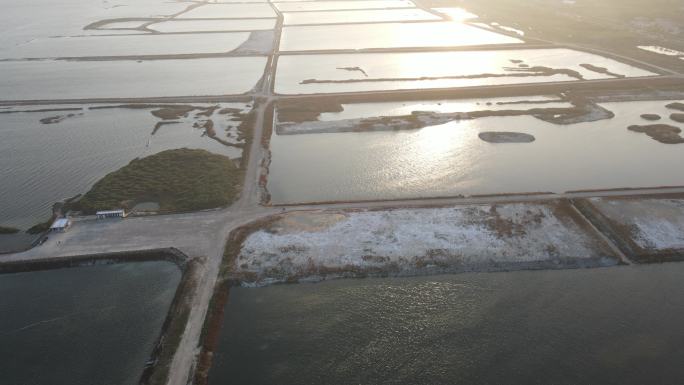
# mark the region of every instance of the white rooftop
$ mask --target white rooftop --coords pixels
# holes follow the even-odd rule
[[[54,221],[51,227],[51,229],[60,229],[68,227],[69,221],[67,218],[59,218]]]
[[[96,215],[102,215],[119,214],[123,214],[125,210],[121,209],[119,210],[114,210],[98,211],[97,210]]]

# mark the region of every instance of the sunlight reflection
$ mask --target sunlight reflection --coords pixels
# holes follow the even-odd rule
[[[446,8],[432,8],[433,10],[443,14],[453,21],[462,22],[466,20],[479,18],[478,16],[470,12],[469,12],[462,8],[452,7]]]

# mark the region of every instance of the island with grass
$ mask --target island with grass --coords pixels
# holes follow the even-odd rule
[[[242,172],[230,158],[203,150],[184,148],[164,151],[144,158],[135,159],[122,168],[107,175],[99,181],[79,200],[68,205],[68,209],[80,211],[86,214],[91,214],[99,210],[121,208],[129,210],[141,203],[154,202],[158,204],[160,212],[184,212],[223,207],[232,203],[238,195],[242,181]]]

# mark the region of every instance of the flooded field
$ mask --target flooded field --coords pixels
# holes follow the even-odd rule
[[[276,17],[275,12],[268,3],[244,3],[226,4],[216,3],[214,4],[204,4],[192,9],[178,17],[181,19],[210,19],[233,18],[265,18]]]
[[[410,8],[415,7],[414,3],[408,0],[350,0],[344,1],[331,0],[327,1],[281,2],[274,2],[277,9],[282,12],[305,11],[345,10],[352,9],[378,9],[401,8]]]
[[[240,31],[263,30],[273,29],[276,23],[276,19],[253,19],[213,20],[209,19],[207,20],[175,20],[158,22],[149,25],[148,28],[155,31],[164,33],[181,32],[199,32],[222,31]]]
[[[440,17],[420,9],[386,9],[382,10],[363,10],[333,11],[289,12],[284,13],[284,25],[315,24],[350,23],[379,22],[406,21],[415,21],[440,20]]]
[[[198,115],[211,109],[214,105],[195,105],[196,109],[189,108],[175,116],[164,116],[162,108],[144,105],[101,108],[104,106],[51,106],[58,111],[8,113],[5,109],[0,113],[0,150],[0,180],[0,224],[25,229],[50,217],[52,203],[86,192],[92,184],[108,173],[119,169],[135,158],[151,155],[165,150],[185,147],[203,149],[236,159],[241,157],[242,149],[224,144],[207,136],[205,125],[211,119],[216,137],[227,143],[232,143],[238,146],[245,142],[238,139],[239,118],[234,111],[220,113],[223,108],[232,108],[241,113],[246,113],[251,109],[242,103],[217,105],[207,116]],[[47,106],[15,107],[15,111],[45,110]]]
[[[249,32],[241,33],[222,33],[212,34],[209,40],[206,35],[197,34],[163,35],[96,36],[40,39],[7,51],[3,55],[8,58],[31,58],[82,57],[127,56],[156,55],[204,54],[211,53],[227,53],[236,49],[249,38]]]
[[[271,141],[272,159],[267,187],[274,203],[426,197],[456,195],[538,192],[564,192],[569,190],[632,187],[676,186],[681,184],[681,163],[684,159],[680,145],[664,144],[644,134],[628,130],[628,126],[648,123],[640,115],[649,113],[661,116],[665,123],[682,126],[668,120],[672,110],[665,107],[669,102],[638,102],[608,103],[600,105],[615,114],[615,118],[571,124],[555,124],[530,116],[490,117],[460,120],[455,116],[451,122],[418,129],[378,132],[374,131],[289,135],[273,134]],[[537,139],[532,143],[488,143],[479,137],[480,133],[502,131],[528,134]],[[367,115],[370,110],[392,115],[383,111],[390,108],[385,104],[350,108],[347,117]],[[335,122],[330,113],[323,117],[335,127],[345,127],[345,120]],[[443,104],[442,108],[467,109],[447,106]]]
[[[280,47],[280,51],[294,51],[379,48],[426,47],[443,47],[522,43],[521,40],[459,23],[451,22],[427,22],[423,23],[395,23],[352,25],[314,26],[302,26],[284,27]],[[383,59],[376,58],[378,65],[382,65]],[[425,40],[426,35],[431,37]]]
[[[565,81],[607,79],[621,77],[656,76],[654,73],[607,58],[584,52],[558,48],[554,49],[534,49],[446,52],[330,54],[280,56],[278,64],[275,91],[281,94],[304,94],[406,89],[441,88]],[[363,69],[365,73],[346,71],[342,69],[357,67]],[[458,67],[452,63],[462,63]]]
[[[94,0],[37,0],[29,2],[19,2],[8,0],[1,0],[0,5],[4,11],[0,13],[0,55],[3,49],[12,48],[17,45],[25,43],[37,38],[45,38],[53,36],[69,36],[102,33],[97,31],[86,32],[82,28],[89,23],[104,19],[154,17],[173,15],[186,9],[190,3],[184,2],[167,2],[156,0],[122,0],[117,2],[118,6]]]
[[[266,61],[266,57],[232,57],[228,58],[209,58],[186,60],[177,59],[161,60],[73,61],[50,61],[0,62],[0,70],[4,75],[0,80],[0,100],[24,100],[106,98],[133,98],[171,96],[184,96],[240,94],[250,91],[262,76]],[[169,78],[177,79],[170,83]]]
[[[174,264],[166,262],[147,262],[71,268],[0,275],[0,333],[2,340],[0,347],[0,371],[3,383],[45,385],[137,385],[158,337],[182,274]]]
[[[209,377],[209,384],[292,384],[313,383],[344,384],[572,384],[589,383],[612,384],[676,383],[684,376],[683,358],[684,289],[680,283],[684,276],[684,265],[662,265],[585,270],[492,273],[413,278],[346,280],[312,284],[282,285],[256,289],[232,288],[218,348]]]

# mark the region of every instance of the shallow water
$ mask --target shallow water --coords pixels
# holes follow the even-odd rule
[[[205,18],[209,19],[230,18],[267,18],[276,17],[275,12],[268,3],[256,3],[242,4],[238,3],[232,4],[223,4],[218,3],[214,4],[205,4],[190,10],[178,16],[177,19],[188,19]]]
[[[238,31],[267,30],[275,28],[276,19],[245,19],[243,20],[173,20],[156,23],[149,25],[148,28],[162,33],[175,32],[198,32],[221,31]]]
[[[341,280],[316,284],[283,285],[256,289],[232,288],[218,348],[210,375],[210,384],[415,384],[594,384],[637,385],[654,383],[675,385],[684,377],[684,329],[680,326],[684,320],[684,265],[666,265],[579,270],[497,273],[394,279]]]
[[[234,33],[222,33],[212,34],[209,40],[206,35],[195,34],[159,35],[94,36],[38,39],[3,53],[4,58],[36,58],[77,57],[122,56],[167,55],[225,53],[232,51],[238,47],[250,37],[248,32]]]
[[[82,30],[86,25],[103,19],[156,17],[172,15],[183,11],[192,3],[151,0],[117,0],[116,4],[99,0],[36,0],[28,1],[0,0],[0,6],[2,10],[0,14],[0,58],[3,50],[27,43],[37,38],[45,38],[53,36],[68,36],[102,34],[112,34],[112,31]]]
[[[62,385],[136,385],[159,334],[181,276],[179,269],[169,262],[147,262],[115,265],[107,265],[0,275],[0,335],[2,339],[0,346],[0,369],[3,384]]]
[[[570,69],[578,72],[587,80],[613,78],[608,75],[590,71],[579,64],[590,64],[606,68],[616,73],[630,77],[643,76],[656,76],[653,73],[610,59],[588,53],[565,49],[522,49],[514,50],[396,53],[322,54],[280,56],[278,63],[275,91],[282,94],[302,94],[407,89],[441,88],[564,81],[578,80],[565,74],[549,76],[533,76],[519,77],[510,75],[519,74],[522,69],[511,69],[519,66],[511,60],[521,60],[528,66],[543,66],[558,69]],[[339,69],[345,67],[361,67],[368,75]],[[499,74],[507,77],[486,77],[487,74]],[[447,77],[482,76],[477,78],[449,78]],[[318,82],[305,83],[309,78]]]
[[[396,116],[409,115],[414,111],[431,111],[443,113],[463,112],[493,110],[525,110],[535,108],[572,108],[570,103],[553,96],[525,96],[521,97],[509,97],[482,99],[444,100],[410,102],[388,102],[345,104],[343,106],[344,110],[340,112],[328,113],[322,113],[319,117],[319,121],[333,121],[346,119],[367,118],[378,116]],[[543,104],[535,104],[543,102]]]
[[[571,190],[640,187],[675,186],[684,184],[681,168],[684,158],[681,145],[670,145],[659,143],[645,135],[626,130],[629,125],[644,123],[639,114],[657,113],[664,117],[669,115],[664,102],[627,102],[602,105],[616,114],[615,119],[562,126],[544,122],[530,116],[512,117],[495,117],[453,122],[417,130],[376,132],[296,135],[273,135],[271,140],[272,160],[267,186],[274,203],[288,203],[317,201],[410,198],[455,195],[538,192],[563,192]],[[536,142],[521,144],[490,144],[479,139],[478,134],[484,131],[511,131],[534,135]]]
[[[164,150],[186,147],[203,149],[234,158],[241,157],[241,149],[225,146],[205,136],[202,130],[192,127],[194,120],[182,118],[183,123],[164,125],[152,136],[156,122],[161,121],[149,112],[155,108],[139,109],[114,108],[110,109],[52,112],[10,113],[0,114],[0,180],[0,225],[12,226],[25,229],[50,217],[52,203],[86,192],[97,180],[129,163],[133,158],[148,156]],[[214,118],[217,135],[226,135],[226,130],[234,130],[238,122],[230,122],[231,114]],[[42,124],[39,120],[70,113],[76,115],[54,124]],[[247,110],[244,104],[223,104],[222,107],[233,107]]]
[[[175,96],[199,96],[240,94],[250,91],[262,76],[266,62],[266,57],[229,57],[227,58],[216,58],[157,60],[77,61],[22,61],[0,62],[0,100],[46,100],[101,98],[133,98]]]
[[[460,23],[452,22],[425,22],[423,23],[387,23],[346,25],[312,26],[292,26],[283,28],[280,51],[289,51],[383,48],[428,47],[449,47],[500,44],[513,44],[522,43],[521,40]]]
[[[440,20],[440,17],[420,9],[412,9],[360,10],[338,11],[302,12],[288,12],[284,13],[284,25],[315,24],[348,23],[380,22]]]
[[[436,11],[445,15],[450,19],[454,21],[459,21],[461,22],[466,20],[478,18],[478,16],[462,8],[450,7],[445,8],[432,8],[432,10]]]
[[[274,2],[277,9],[282,12],[305,11],[345,10],[354,9],[374,9],[397,8],[410,8],[415,7],[414,3],[408,0],[363,0],[337,1],[333,0],[331,1],[317,1],[295,2]]]

